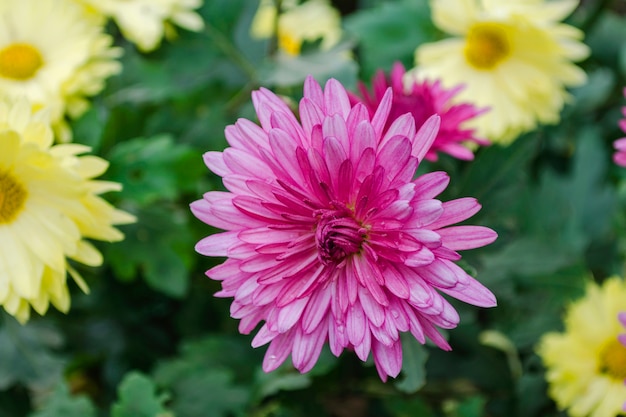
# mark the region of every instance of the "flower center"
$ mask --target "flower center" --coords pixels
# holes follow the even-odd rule
[[[478,70],[487,70],[492,69],[510,55],[510,44],[505,30],[501,24],[486,22],[488,23],[479,23],[472,26],[469,31],[466,38],[466,43],[464,51],[467,62]]]
[[[626,347],[623,345],[616,339],[607,344],[602,351],[600,356],[601,358],[601,371],[620,381],[626,379]]]
[[[32,78],[43,65],[43,59],[39,51],[34,47],[26,43],[14,43],[0,50],[0,76],[6,78],[22,81]]]
[[[340,264],[346,256],[357,252],[361,249],[361,245],[367,234],[367,230],[356,222],[347,212],[336,210],[321,210],[320,219],[317,226],[316,235],[316,239],[319,260],[326,265],[332,263]]]
[[[0,225],[10,223],[15,219],[22,209],[28,193],[24,186],[9,173],[7,172],[0,172]]]
[[[301,49],[302,43],[294,37],[289,35],[289,34],[279,30],[278,35],[278,42],[279,48],[290,55],[295,56],[299,55]]]

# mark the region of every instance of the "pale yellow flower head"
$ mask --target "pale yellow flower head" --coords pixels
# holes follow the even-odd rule
[[[495,142],[509,143],[521,133],[534,129],[538,123],[552,124],[559,121],[561,108],[569,98],[565,88],[582,85],[586,80],[586,74],[573,63],[588,57],[589,49],[582,42],[583,32],[560,22],[576,8],[579,0],[430,0],[433,20],[438,27],[452,36],[441,41],[420,45],[416,51],[416,68],[413,72],[414,77],[441,79],[446,86],[465,84],[465,88],[456,96],[456,100],[473,102],[480,107],[490,107],[491,111],[474,121],[480,134]]]
[[[70,0],[1,0],[0,5],[0,97],[11,98],[25,97],[37,108],[48,107],[55,132],[60,141],[70,141],[71,133],[64,116],[79,117],[90,105],[86,98],[95,95],[103,89],[105,79],[121,70],[121,66],[116,59],[122,51],[111,46],[112,38],[104,32],[99,20],[86,13],[85,8]]]
[[[124,37],[135,44],[142,52],[149,52],[160,46],[163,37],[175,34],[174,25],[192,31],[201,31],[204,27],[204,21],[194,10],[202,5],[203,0],[78,0],[88,5],[97,12],[114,20]]]
[[[617,277],[612,277],[599,286],[594,283],[589,283],[585,296],[568,307],[565,317],[565,331],[561,333],[548,333],[541,339],[538,351],[546,367],[546,378],[549,384],[549,393],[560,409],[567,409],[568,414],[573,417],[613,417],[624,414],[622,406],[626,398],[626,387],[624,383],[626,376],[626,348],[618,340],[618,335],[624,331],[618,319],[618,314],[626,310],[626,281]]]
[[[76,144],[53,144],[53,134],[49,124],[47,111],[32,113],[32,105],[24,100],[13,103],[0,100],[0,305],[21,322],[28,321],[31,307],[43,316],[51,302],[60,311],[67,312],[71,304],[66,279],[68,271],[83,291],[89,290],[82,278],[68,263],[69,259],[91,266],[102,265],[102,254],[85,239],[115,241],[123,239],[122,233],[113,226],[134,221],[133,216],[112,206],[98,195],[120,189],[120,183],[93,180],[107,169],[109,163],[95,156],[80,156],[90,148]]]
[[[321,49],[329,49],[338,43],[341,37],[341,18],[339,12],[331,6],[328,0],[310,0],[300,4],[295,1],[282,1],[282,13],[278,16],[277,31],[278,46],[281,51],[291,55],[300,55],[302,44],[307,41],[311,42],[321,40],[320,45]],[[260,5],[251,26],[251,34],[254,38],[261,39],[269,38],[275,35],[276,6],[274,0],[261,0]]]

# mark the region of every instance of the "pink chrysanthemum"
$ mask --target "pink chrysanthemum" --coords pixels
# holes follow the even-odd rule
[[[203,255],[229,258],[206,273],[211,278],[223,282],[218,297],[233,297],[231,316],[240,320],[239,330],[247,335],[265,320],[251,344],[255,347],[270,343],[262,367],[267,372],[275,369],[291,354],[294,366],[303,373],[312,369],[326,340],[335,356],[346,348],[354,350],[360,359],[366,360],[371,349],[381,379],[397,375],[401,369],[402,353],[399,332],[410,332],[423,344],[428,337],[444,350],[451,348],[435,327],[454,328],[460,319],[456,311],[437,290],[474,305],[488,307],[497,304],[492,293],[452,262],[461,258],[456,251],[485,246],[496,239],[495,231],[481,226],[447,226],[468,219],[481,208],[473,197],[444,202],[434,199],[448,185],[449,177],[443,172],[428,173],[414,180],[415,170],[436,136],[439,118],[433,115],[418,132],[411,114],[401,116],[382,134],[392,103],[392,90],[387,91],[372,119],[363,103],[351,107],[347,93],[339,82],[331,78],[323,90],[311,76],[304,84],[304,96],[299,105],[300,122],[280,98],[263,88],[251,94],[261,127],[244,118],[224,130],[230,146],[223,152],[207,152],[204,157],[207,166],[222,178],[228,192],[211,191],[190,206],[194,214],[207,224],[227,231],[201,239],[195,249]]]
[[[626,167],[626,137],[614,141],[614,148],[618,151],[613,154],[613,159],[616,164],[621,166]],[[623,119],[619,120],[619,126],[624,133],[626,133],[626,106],[622,106],[622,111]],[[626,98],[626,88],[624,88],[623,93]]]
[[[473,143],[479,145],[490,145],[487,139],[477,137],[473,128],[462,128],[464,122],[485,113],[489,108],[479,108],[469,103],[452,104],[452,99],[464,88],[463,84],[451,89],[444,89],[439,80],[433,82],[426,80],[419,82],[413,80],[409,86],[405,85],[405,67],[400,63],[395,63],[388,79],[382,70],[378,71],[372,81],[372,92],[368,92],[367,87],[361,82],[357,85],[362,97],[353,94],[349,94],[352,105],[359,102],[365,103],[371,116],[375,113],[389,86],[393,91],[393,97],[390,114],[386,124],[385,131],[397,118],[406,113],[412,113],[417,126],[421,126],[432,114],[438,114],[441,119],[439,131],[433,144],[427,153],[425,158],[431,161],[437,160],[437,152],[446,153],[456,158],[464,160],[472,160],[474,156],[472,151],[464,144]]]

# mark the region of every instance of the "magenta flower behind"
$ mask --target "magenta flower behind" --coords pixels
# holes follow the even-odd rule
[[[626,167],[626,137],[614,141],[614,147],[616,151],[613,156],[613,159],[616,164],[621,166]],[[626,133],[626,106],[622,106],[622,111],[623,119],[619,119],[619,126],[624,133]],[[623,93],[626,98],[626,88],[624,88]]]
[[[447,187],[449,179],[445,172],[432,172],[413,179],[419,163],[427,154],[438,132],[439,116],[429,117],[418,131],[412,114],[399,115],[385,130],[393,101],[393,92],[388,88],[372,117],[364,104],[351,105],[346,90],[337,80],[330,79],[323,90],[311,76],[305,82],[298,119],[281,99],[263,87],[251,95],[261,127],[243,118],[224,130],[230,147],[221,152],[207,152],[204,157],[207,166],[222,179],[228,192],[212,191],[190,205],[194,214],[207,224],[226,230],[202,239],[195,248],[202,255],[227,257],[227,261],[207,271],[208,276],[223,283],[217,297],[232,297],[231,316],[240,320],[239,331],[247,335],[264,321],[252,342],[254,348],[269,343],[262,368],[268,372],[277,368],[291,354],[293,365],[303,373],[313,368],[326,341],[335,356],[349,348],[364,362],[371,352],[381,379],[399,374],[403,357],[399,332],[409,332],[423,344],[428,337],[443,350],[451,348],[436,328],[453,329],[459,322],[458,313],[440,292],[477,306],[490,307],[497,303],[492,293],[453,262],[461,258],[457,251],[481,247],[496,240],[496,233],[489,228],[469,225],[449,226],[473,216],[481,207],[473,197],[442,202],[434,198]]]
[[[479,116],[488,111],[488,108],[479,108],[470,103],[464,103],[452,104],[452,100],[465,86],[459,85],[451,89],[444,89],[439,80],[433,81],[420,81],[412,80],[407,86],[405,78],[406,72],[404,66],[400,63],[395,63],[388,79],[382,70],[378,71],[372,80],[371,94],[362,82],[359,82],[359,90],[361,97],[350,93],[350,99],[353,104],[360,102],[366,105],[371,116],[375,113],[389,86],[393,89],[393,96],[390,113],[384,129],[388,129],[397,118],[406,113],[412,113],[417,126],[421,126],[431,115],[438,114],[441,118],[439,130],[434,142],[424,158],[433,161],[437,160],[437,154],[441,152],[463,160],[472,160],[474,156],[472,151],[465,145],[470,144],[485,146],[491,144],[487,139],[476,136],[474,129],[462,126],[465,122]]]

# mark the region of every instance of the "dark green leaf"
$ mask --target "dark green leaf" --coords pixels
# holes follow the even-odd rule
[[[63,383],[58,385],[52,394],[45,399],[40,409],[33,413],[29,414],[29,417],[96,417],[96,408],[88,398],[84,396],[74,396],[70,394],[67,386]]]
[[[426,382],[426,371],[424,366],[428,357],[428,352],[424,346],[420,343],[409,333],[401,333],[403,356],[402,374],[405,377],[394,385],[401,391],[410,394],[415,392],[422,388]]]
[[[150,138],[139,138],[121,143],[114,147],[109,154],[109,160],[111,164],[107,177],[112,180],[122,183],[125,188],[115,196],[142,205],[146,205],[160,199],[174,199],[184,191],[195,190],[195,181],[206,172],[200,153],[194,150],[187,145],[176,144],[171,136],[163,135]]]
[[[23,384],[33,389],[44,389],[49,388],[59,380],[65,361],[57,352],[63,343],[63,337],[56,329],[41,321],[34,321],[25,325],[20,325],[11,317],[5,314],[0,331],[0,384],[0,389],[5,389],[15,384]]]
[[[155,384],[151,379],[140,373],[136,372],[131,372],[125,376],[118,389],[118,401],[112,406],[111,413],[111,417],[175,417],[163,406],[168,397],[161,395],[157,395],[157,389]]]
[[[345,22],[348,32],[354,34],[358,41],[358,49],[362,64],[362,74],[367,80],[378,68],[388,72],[395,61],[401,61],[410,69],[413,65],[413,55],[416,48],[422,43],[436,40],[437,31],[432,24],[427,0],[405,0],[396,2],[383,2],[374,8],[362,10],[347,18]]]
[[[162,204],[142,208],[136,214],[139,219],[138,223],[125,227],[126,239],[114,245],[107,246],[107,257],[118,277],[124,280],[133,280],[138,272],[142,272],[146,282],[154,289],[174,297],[181,297],[187,291],[189,276],[189,267],[193,262],[193,247],[195,243],[188,225],[189,214],[187,210],[173,205],[169,207]]]
[[[178,357],[159,364],[155,371],[155,379],[159,384],[168,388],[172,393],[172,399],[171,406],[177,417],[193,417],[207,414],[207,410],[211,410],[211,416],[224,417],[234,414],[241,415],[247,406],[250,394],[248,389],[235,383],[235,375],[233,370],[237,370],[239,378],[251,378],[251,365],[255,362],[247,360],[253,352],[244,339],[233,339],[214,337],[208,337],[197,341],[184,344]]]

